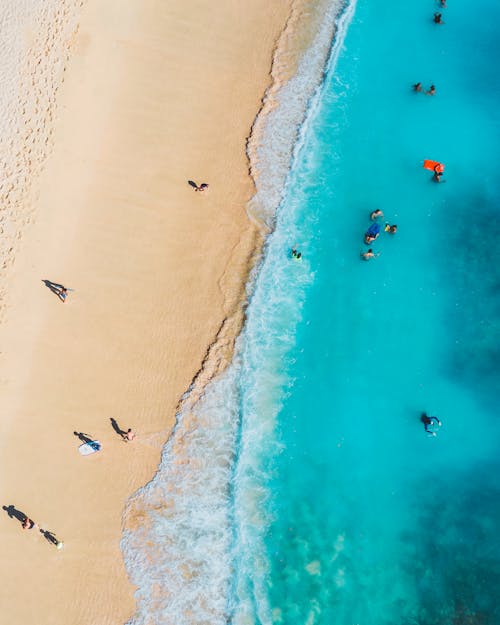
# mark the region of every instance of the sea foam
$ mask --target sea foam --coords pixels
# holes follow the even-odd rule
[[[285,215],[277,209],[282,202],[293,155],[299,151],[301,130],[318,97],[327,59],[334,63],[355,3],[334,2],[329,5],[313,43],[303,56],[295,76],[276,91],[267,93],[261,113],[254,126],[254,134],[259,137],[258,145],[249,143],[258,157],[256,182],[257,192],[249,210],[251,214],[275,230],[266,243],[263,263],[255,269],[248,286],[250,302],[246,324],[238,339],[232,364],[205,388],[202,397],[193,404],[187,394],[175,428],[163,451],[161,463],[155,477],[129,500],[125,512],[125,528],[122,547],[131,580],[136,586],[137,611],[129,625],[175,622],[179,625],[272,622],[272,612],[266,600],[266,579],[268,565],[262,538],[270,522],[265,507],[269,462],[279,451],[279,443],[275,435],[276,417],[290,381],[281,373],[283,360],[291,357],[306,286],[312,281],[313,275],[307,261],[294,263],[287,259],[288,249],[299,236],[292,211]]]

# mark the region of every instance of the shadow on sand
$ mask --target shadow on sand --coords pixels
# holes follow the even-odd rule
[[[3,508],[6,512],[10,518],[14,518],[16,519],[22,524],[26,518],[28,518],[26,514],[18,509],[16,509],[14,505],[10,504],[12,505],[6,506],[4,504]]]

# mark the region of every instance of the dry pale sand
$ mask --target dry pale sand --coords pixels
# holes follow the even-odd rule
[[[33,223],[23,230],[8,283],[9,302],[0,331],[0,374],[3,413],[0,425],[0,504],[14,506],[65,542],[59,551],[36,530],[23,531],[18,520],[1,511],[0,559],[2,621],[36,625],[100,625],[124,623],[134,610],[133,589],[127,579],[119,547],[122,509],[127,497],[154,474],[162,444],[170,431],[179,399],[201,367],[208,348],[219,337],[222,347],[213,369],[224,365],[238,323],[242,286],[257,235],[246,216],[245,205],[253,191],[244,146],[268,81],[273,49],[290,10],[290,1],[236,0],[166,2],[162,0],[91,0],[84,6],[63,89],[59,89],[52,152],[34,186]],[[76,429],[101,440],[103,451],[87,458],[79,456]],[[40,280],[49,279],[75,289],[63,305]],[[111,428],[111,416],[123,428],[134,427],[139,439],[128,445]],[[207,193],[194,193],[187,180],[211,183]]]

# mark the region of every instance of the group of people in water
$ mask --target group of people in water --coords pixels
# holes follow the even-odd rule
[[[382,209],[375,209],[370,214],[371,225],[364,234],[364,243],[369,246],[373,244],[378,238],[382,231],[381,221],[385,218]],[[432,437],[436,436],[436,428],[441,427],[441,421],[435,416],[430,416],[425,412],[421,414],[420,419],[424,426],[425,432]],[[424,167],[433,171],[433,180],[439,183],[444,172],[444,165],[438,162],[426,161]],[[424,91],[422,83],[418,81],[412,88],[414,92],[432,96],[436,95],[436,88],[434,84],[431,84],[428,90]],[[367,251],[361,253],[361,259],[367,261],[380,255],[380,252],[376,254],[371,246]],[[392,224],[386,221],[383,230],[390,235],[395,235],[398,229],[397,224]],[[295,245],[290,252],[290,257],[294,260],[302,260],[302,254]],[[443,24],[441,13],[434,13],[434,22],[438,24]],[[439,0],[441,8],[446,8],[446,4],[445,0]]]
[[[373,222],[364,235],[364,243],[367,245],[371,245],[379,236],[382,229],[379,220],[384,218],[383,212],[379,209],[373,210],[370,215],[370,220]],[[375,254],[371,246],[367,251],[361,253],[361,259],[367,261],[380,255],[380,253]],[[393,236],[397,231],[397,225],[386,222],[383,231]]]
[[[378,209],[371,212],[370,219],[375,222],[369,227],[364,236],[364,244],[371,245],[379,237],[381,229],[380,225],[377,220],[383,218],[382,210]],[[433,181],[438,183],[443,182],[442,178],[444,171],[444,164],[436,162],[432,164],[433,176]],[[415,93],[425,93],[425,95],[434,96],[436,93],[436,88],[434,84],[431,84],[428,90],[424,91],[423,87],[421,82],[416,82],[412,88]],[[381,253],[375,254],[371,247],[365,252],[361,252],[361,258],[366,261],[377,257]],[[384,231],[390,234],[395,234],[397,230],[397,225],[392,225],[386,222]],[[441,13],[434,13],[434,23],[443,24]],[[439,0],[441,8],[446,8],[446,0]],[[430,168],[424,162],[424,167]]]
[[[423,87],[421,82],[418,82],[413,85],[413,91],[417,92],[418,93],[425,93],[425,95],[427,95],[434,96],[436,93],[436,89],[435,85],[432,84],[427,91],[424,92]]]
[[[370,215],[371,222],[373,222],[364,235],[364,243],[370,246],[379,236],[381,231],[381,227],[378,221],[384,218],[383,212],[379,209],[375,209]],[[436,437],[436,428],[441,427],[442,423],[436,416],[429,415],[425,412],[421,414],[420,419],[424,426],[425,432],[432,437]],[[421,81],[413,84],[413,91],[417,93],[425,93],[425,95],[434,96],[436,93],[436,88],[433,83],[428,90],[424,91]],[[433,180],[438,183],[442,182],[442,178],[444,171],[444,165],[441,163],[436,163],[433,167]],[[374,253],[373,249],[370,248],[365,252],[360,253],[363,260],[369,260],[380,255]],[[395,234],[397,231],[397,224],[392,225],[386,222],[384,231],[390,234]],[[441,13],[434,13],[434,22],[437,24],[444,24]],[[446,8],[446,0],[439,0],[442,8]]]
[[[434,15],[434,20],[433,20],[435,24],[445,24],[442,20],[442,13],[438,12],[435,12]],[[441,8],[445,8],[447,7],[446,2],[446,0],[438,0]]]

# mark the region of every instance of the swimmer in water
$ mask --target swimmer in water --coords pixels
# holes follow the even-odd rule
[[[370,215],[370,219],[373,221],[377,219],[378,218],[383,218],[383,212],[379,209],[375,209]]]
[[[299,260],[302,258],[302,253],[295,249],[296,248],[292,249],[291,254],[292,258]]]
[[[413,85],[413,91],[418,92],[422,92],[422,86],[421,82],[419,82]]]
[[[433,171],[434,171],[433,181],[437,183],[444,182],[441,178],[443,176],[444,170],[444,165],[443,165],[439,163],[437,164],[436,164]]]
[[[388,223],[386,223],[385,226],[384,230],[390,234],[395,234],[397,231],[397,224],[391,225]]]
[[[437,13],[434,13],[434,23],[441,25],[445,23],[442,21],[442,15],[443,14],[435,12]]]
[[[378,232],[375,236],[371,234],[367,233],[366,233],[364,237],[364,243],[368,245],[374,242],[379,235]]]
[[[370,260],[370,259],[374,258],[380,254],[376,254],[376,256],[371,248],[366,251],[367,252],[361,253],[361,258],[366,261]]]
[[[429,89],[426,93],[426,95],[434,96],[436,92],[436,89],[434,85],[431,85]]]
[[[424,424],[424,428],[427,433],[432,436],[436,436],[436,432],[430,429],[434,423],[439,427],[442,425],[438,418],[434,416],[429,416],[425,413],[422,413],[420,420]]]

